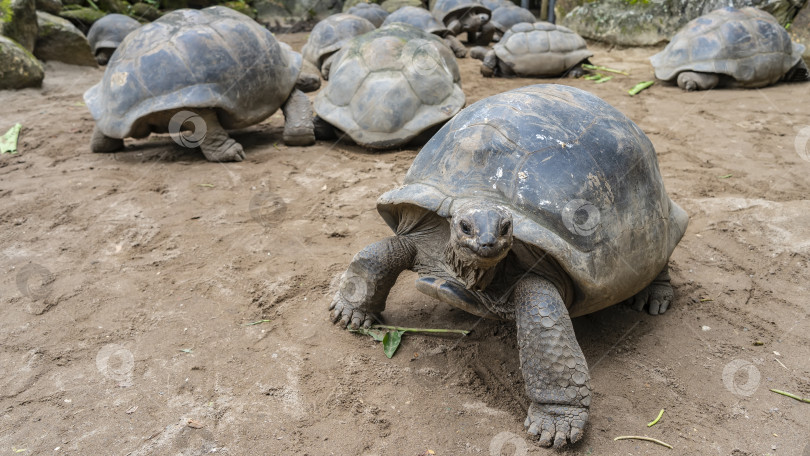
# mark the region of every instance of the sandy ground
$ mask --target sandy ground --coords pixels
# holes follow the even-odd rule
[[[103,71],[48,63],[43,89],[0,93],[0,130],[21,121],[20,154],[0,157],[0,407],[0,454],[75,454],[381,455],[552,454],[534,443],[522,430],[527,404],[519,369],[514,329],[510,324],[484,321],[421,295],[405,273],[391,294],[385,321],[404,326],[475,329],[468,338],[407,335],[397,355],[387,360],[378,342],[334,328],[327,319],[330,283],[360,248],[390,233],[375,209],[375,198],[401,181],[417,151],[413,148],[376,155],[351,144],[322,142],[306,149],[281,144],[282,114],[235,135],[248,152],[245,162],[234,164],[208,164],[199,152],[181,148],[165,135],[128,143],[125,153],[90,154],[88,145],[93,123],[81,95],[100,78]],[[654,142],[669,195],[691,214],[689,229],[670,261],[677,299],[665,316],[653,317],[619,305],[573,322],[591,371],[594,394],[586,437],[561,455],[810,455],[810,405],[769,392],[771,387],[810,397],[810,333],[808,275],[810,256],[810,84],[784,84],[760,90],[721,90],[692,94],[659,84],[633,98],[625,91],[652,75],[646,60],[656,49],[610,49],[594,45],[596,63],[632,71],[600,85],[584,80],[548,80],[591,90],[635,120]],[[476,60],[460,60],[467,103],[539,80],[481,78]],[[673,450],[642,441],[613,441],[620,435],[647,435],[670,443]],[[300,50],[306,34],[279,36]],[[667,410],[659,425],[646,427],[662,408]]]

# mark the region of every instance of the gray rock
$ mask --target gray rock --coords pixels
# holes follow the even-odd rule
[[[0,35],[10,38],[22,46],[31,53],[33,51],[37,35],[36,0],[0,0]]]
[[[44,76],[44,72],[41,64],[33,55],[16,42],[6,37],[0,36],[0,90],[17,89],[29,87],[40,87]]]
[[[97,65],[88,41],[84,35],[68,20],[43,12],[37,12],[39,30],[34,55],[41,60],[55,60],[70,64],[92,66]]]
[[[791,38],[794,41],[804,45],[805,49],[803,56],[806,62],[810,61],[810,6],[806,5],[805,6],[794,19],[788,31]]]
[[[35,2],[37,10],[46,12],[51,14],[58,15],[62,8],[62,0],[36,0]]]
[[[424,8],[424,3],[420,0],[386,0],[381,3],[381,7],[390,13],[392,13],[397,10],[405,6],[411,6]]]
[[[140,2],[132,5],[131,11],[131,15],[139,21],[143,19],[150,21],[154,21],[161,17],[161,12],[151,5],[144,3]]]
[[[257,14],[257,21],[264,24],[271,25],[289,26],[316,18],[323,18],[335,13],[341,12],[342,8],[342,4],[341,0],[255,0],[251,3]]]
[[[753,6],[773,14],[782,25],[790,23],[807,0],[651,0],[647,3],[640,1],[633,3],[623,0],[601,0],[593,2],[587,2],[575,8],[561,20],[561,24],[570,28],[586,38],[621,45],[654,45],[666,42],[684,25],[691,20],[722,7],[731,6],[738,8]]]

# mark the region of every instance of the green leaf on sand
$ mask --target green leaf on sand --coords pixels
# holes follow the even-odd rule
[[[179,351],[186,353],[191,354],[193,353],[192,349],[188,348],[184,349],[179,349]]]
[[[654,85],[654,81],[644,81],[637,84],[627,92],[631,96],[633,96],[650,87],[650,86]]]
[[[245,326],[251,326],[260,324],[263,323],[272,321],[268,319],[263,319],[261,320],[260,320],[244,324],[242,325]]]
[[[20,123],[17,123],[9,129],[4,135],[0,137],[0,154],[4,154],[6,153],[13,154],[17,153],[17,146],[19,134],[21,130],[22,126]]]
[[[733,174],[725,174],[727,175],[718,176],[719,179],[725,179],[729,178],[733,176]]]
[[[382,340],[384,352],[389,359],[392,358],[395,353],[401,342],[402,335],[405,331],[392,331],[386,333]]]

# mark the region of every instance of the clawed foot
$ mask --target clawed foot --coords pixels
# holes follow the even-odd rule
[[[674,293],[671,285],[667,282],[654,282],[627,301],[633,309],[637,311],[641,311],[646,307],[649,314],[654,315],[663,314],[668,308],[674,297]]]
[[[568,443],[575,443],[583,437],[584,428],[588,420],[588,409],[584,407],[532,403],[529,409],[528,416],[524,424],[529,434],[539,435],[539,442],[540,446],[559,448]]]
[[[344,328],[357,329],[362,326],[364,328],[370,328],[375,319],[374,313],[362,309],[363,305],[371,294],[367,281],[361,277],[347,271],[341,278],[339,288],[335,295],[329,308],[332,322]]]
[[[207,159],[212,162],[240,162],[245,159],[245,155],[242,145],[230,138],[227,138],[223,143],[214,147],[211,147],[206,144],[202,145],[203,152]]]

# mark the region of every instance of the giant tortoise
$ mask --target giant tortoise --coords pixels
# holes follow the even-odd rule
[[[85,93],[84,98],[96,123],[91,144],[92,152],[112,152],[123,148],[123,137],[147,137],[152,132],[170,132],[182,145],[199,147],[209,161],[240,161],[244,159],[243,147],[227,135],[225,129],[237,129],[260,123],[281,107],[286,119],[283,138],[288,145],[307,145],[315,142],[311,106],[307,96],[295,86],[310,85],[312,75],[300,75],[302,57],[285,44],[278,42],[269,31],[248,17],[227,7],[216,6],[200,10],[182,9],[171,12],[129,34],[114,53],[100,82]],[[190,125],[194,126],[192,136],[181,135]]]
[[[380,27],[389,14],[389,13],[378,4],[361,2],[353,6],[347,10],[347,13],[353,15],[364,18],[370,22],[376,27]]]
[[[453,51],[456,57],[463,58],[467,56],[467,49],[451,32],[444,24],[440,22],[427,10],[421,7],[405,6],[388,15],[383,24],[383,26],[395,23],[403,23],[411,25],[428,33],[432,33],[444,39],[446,43]]]
[[[668,273],[668,259],[686,230],[689,216],[667,196],[653,145],[637,125],[619,111],[588,92],[559,84],[529,86],[491,96],[471,105],[446,124],[419,152],[401,186],[380,196],[376,208],[395,235],[369,245],[355,256],[341,277],[330,307],[332,320],[348,328],[369,327],[384,309],[389,292],[403,270],[417,271],[416,288],[431,297],[481,317],[515,321],[520,364],[530,403],[525,424],[530,434],[539,435],[541,445],[558,447],[581,438],[587,422],[592,395],[587,362],[576,340],[571,318],[592,313],[629,299],[634,308],[658,315],[666,311],[674,296]]]
[[[566,27],[545,22],[535,23],[520,23],[513,25],[483,58],[481,73],[486,77],[499,76],[550,77],[566,74],[576,78],[585,72],[580,65],[594,54],[588,50],[584,39]],[[481,54],[473,53],[476,58]]]
[[[128,16],[120,14],[108,14],[97,21],[93,23],[87,34],[87,38],[91,48],[99,65],[106,65],[110,57],[127,35],[141,26],[139,22]]]
[[[771,14],[749,6],[741,9],[727,7],[719,9],[690,21],[675,35],[665,49],[650,59],[658,79],[677,83],[684,91],[706,90],[719,86],[743,87],[752,88],[762,87],[781,81],[805,81],[809,79],[808,69],[802,58],[804,46],[793,42],[787,32]]]
[[[319,138],[326,139],[333,137],[333,132],[323,124],[323,120],[351,137],[357,144],[376,149],[386,149],[406,144],[422,133],[438,127],[456,114],[465,105],[465,97],[460,84],[460,73],[452,52],[439,37],[403,23],[395,23],[354,38],[336,55],[330,82],[315,98],[314,109],[319,117],[316,121]]]
[[[302,49],[303,58],[319,69],[324,79],[329,79],[329,74],[334,55],[350,40],[355,37],[376,29],[375,25],[366,19],[361,17],[346,13],[340,13],[329,16],[315,25]]]
[[[475,43],[483,45],[487,45],[491,40],[495,30],[494,26],[489,23],[491,11],[477,0],[437,0],[431,7],[431,13],[450,30],[453,35],[457,36],[465,32],[467,33],[467,42],[471,44]]]

